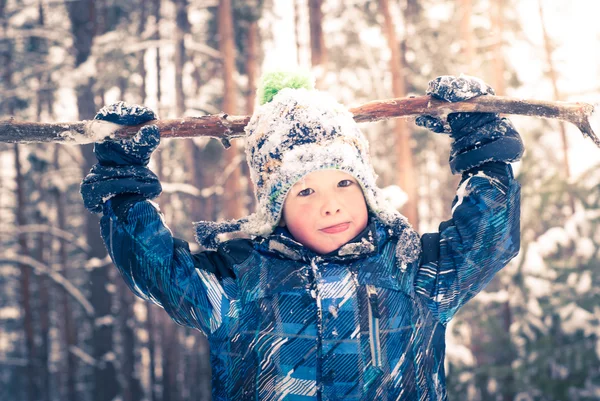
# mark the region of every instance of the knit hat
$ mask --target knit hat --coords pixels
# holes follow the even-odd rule
[[[259,91],[260,106],[256,110],[246,128],[246,154],[257,199],[257,209],[255,213],[244,219],[222,223],[197,223],[197,238],[202,245],[217,246],[217,234],[225,232],[241,231],[252,236],[268,236],[277,226],[282,214],[283,205],[290,188],[303,177],[312,172],[329,169],[340,170],[353,176],[361,186],[366,202],[371,213],[400,237],[398,253],[404,262],[416,261],[420,250],[418,235],[409,224],[405,217],[388,204],[376,183],[376,175],[370,162],[368,142],[349,111],[326,93],[314,89],[311,77],[304,73],[273,72],[263,76]]]

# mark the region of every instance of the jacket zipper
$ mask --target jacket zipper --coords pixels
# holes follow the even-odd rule
[[[382,368],[381,353],[380,336],[379,319],[380,317],[378,305],[378,298],[376,288],[372,285],[366,285],[366,288],[369,301],[368,305],[369,321],[369,332],[370,346],[372,358],[372,365],[378,368]]]
[[[319,278],[318,268],[314,260],[311,260],[311,267],[313,275],[312,296],[316,299],[317,313],[317,348],[316,371],[317,400],[318,401],[322,401],[322,338],[323,334],[322,321],[323,320],[321,298],[318,286],[318,276]]]

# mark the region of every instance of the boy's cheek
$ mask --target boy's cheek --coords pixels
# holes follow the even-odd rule
[[[297,203],[294,208],[289,211],[295,215],[289,217],[293,217],[292,218],[305,221],[308,218],[312,217],[313,208],[310,204],[306,202],[301,202],[303,203]]]

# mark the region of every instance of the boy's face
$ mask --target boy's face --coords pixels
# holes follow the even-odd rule
[[[348,174],[337,170],[323,170],[310,173],[304,177],[293,186],[288,194],[283,207],[283,221],[294,238],[308,248],[320,254],[324,254],[334,251],[355,237],[366,227],[368,220],[367,206],[360,186],[355,178]]]

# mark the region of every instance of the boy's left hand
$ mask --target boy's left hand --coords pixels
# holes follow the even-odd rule
[[[130,194],[145,199],[153,199],[161,193],[162,188],[157,176],[147,168],[152,152],[158,147],[160,140],[160,134],[156,125],[148,125],[142,127],[133,138],[113,140],[111,139],[96,143],[94,147],[94,152],[98,160],[81,183],[80,191],[86,208],[94,213],[102,212],[104,204],[110,199],[118,195]],[[126,126],[133,126],[157,119],[156,115],[151,109],[137,105],[130,105],[123,102],[119,102],[102,108],[96,115],[94,119],[107,121]]]
[[[450,136],[454,139],[450,159],[450,164],[453,174],[461,173],[488,162],[493,161],[509,163],[520,159],[524,151],[523,144],[519,135],[508,119],[499,117],[497,113],[450,113],[447,118]],[[460,77],[446,76],[440,76],[429,82],[427,93],[433,97],[450,102],[462,101],[482,95],[494,95],[493,89],[479,78],[461,75]],[[416,120],[416,124],[438,133],[447,132],[444,122],[440,118],[429,116],[419,116]]]

